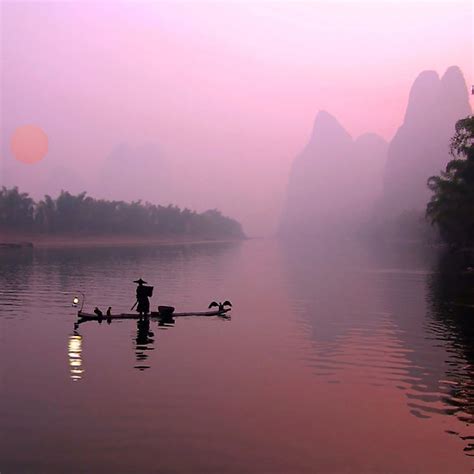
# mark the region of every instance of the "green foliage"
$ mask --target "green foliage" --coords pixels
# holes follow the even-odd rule
[[[456,247],[472,246],[474,242],[474,116],[470,116],[457,122],[455,128],[456,132],[451,141],[450,150],[454,159],[447,164],[445,171],[438,176],[429,177],[427,184],[433,195],[427,206],[426,215],[430,222],[438,226],[442,239],[451,246]]]
[[[8,189],[3,187],[0,193],[0,229],[12,231],[29,231],[48,234],[75,234],[100,235],[115,234],[149,236],[171,236],[178,235],[211,238],[223,237],[232,238],[244,238],[241,226],[237,221],[222,215],[217,209],[200,213],[186,209],[182,210],[174,205],[165,206],[155,205],[148,203],[99,200],[87,196],[85,192],[75,195],[63,190],[55,200],[47,195],[36,204],[26,193],[19,193],[18,188]]]

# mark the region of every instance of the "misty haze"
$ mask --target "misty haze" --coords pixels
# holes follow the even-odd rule
[[[0,411],[0,473],[133,473],[137,472],[254,474],[345,473],[471,473],[474,467],[474,164],[474,15],[472,1],[423,1],[192,2],[5,1],[0,4]]]

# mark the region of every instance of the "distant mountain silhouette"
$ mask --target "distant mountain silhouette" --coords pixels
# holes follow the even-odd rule
[[[451,66],[440,79],[436,71],[424,71],[416,79],[411,89],[404,120],[390,144],[384,178],[384,190],[379,209],[385,215],[397,215],[406,210],[424,210],[430,195],[426,183],[427,179],[443,170],[450,159],[449,150],[450,139],[453,135],[456,121],[470,114],[471,112],[466,84],[459,67]]]
[[[154,143],[146,143],[136,147],[124,143],[115,147],[107,157],[100,173],[97,188],[93,194],[110,199],[122,199],[126,201],[140,200],[163,204],[168,203],[171,198],[168,193],[169,189],[169,167],[159,146]]]
[[[354,145],[354,161],[355,168],[352,168],[353,173],[350,193],[355,204],[360,208],[354,210],[358,215],[365,218],[372,214],[374,204],[382,191],[383,175],[386,164],[386,159],[388,148],[388,143],[381,137],[373,133],[368,133],[362,135],[355,140]]]
[[[465,81],[462,73],[457,66],[451,66],[440,79],[436,71],[424,71],[416,78],[411,89],[403,123],[388,146],[382,138],[373,134],[363,135],[354,141],[334,117],[324,111],[318,112],[310,140],[293,164],[289,179],[286,202],[280,224],[280,235],[323,235],[332,232],[350,230],[374,213],[384,217],[396,217],[405,211],[417,210],[423,212],[430,196],[426,183],[428,178],[442,171],[450,159],[449,146],[456,121],[472,113]]]
[[[17,186],[23,189],[31,190],[31,195],[38,198],[46,194],[53,195],[57,195],[61,190],[66,189],[73,193],[79,193],[88,189],[88,183],[81,174],[71,168],[67,162],[46,157],[43,162],[37,165],[26,165],[14,159],[5,160],[4,173],[4,177],[0,184],[9,187]]]
[[[381,190],[382,174],[387,148],[386,142],[380,137],[374,134],[366,134],[354,141],[348,133],[331,114],[325,111],[320,111],[315,120],[312,134],[308,143],[302,152],[294,161],[289,179],[286,205],[281,220],[280,235],[321,235],[342,229],[371,214],[373,202]]]

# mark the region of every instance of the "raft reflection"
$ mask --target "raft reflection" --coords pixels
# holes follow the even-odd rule
[[[81,355],[82,351],[82,336],[75,332],[68,337],[68,352],[69,362],[70,376],[73,381],[77,381],[81,379],[83,374],[84,370],[82,366],[82,359]]]
[[[155,336],[154,332],[150,330],[150,318],[146,318],[137,321],[137,330],[135,340],[135,352],[137,364],[133,367],[139,370],[143,371],[151,367],[148,362],[149,356],[148,351],[153,351],[154,349],[153,345],[155,341]],[[162,318],[158,320],[158,329],[166,329],[175,325],[175,320],[171,317],[167,318]]]
[[[136,344],[136,348],[135,351],[137,363],[135,366],[135,368],[142,371],[150,368],[150,365],[146,364],[148,357],[147,351],[151,351],[155,349],[152,346],[154,342],[154,333],[150,329],[150,319],[147,317],[142,320],[137,320],[137,332],[135,340]]]

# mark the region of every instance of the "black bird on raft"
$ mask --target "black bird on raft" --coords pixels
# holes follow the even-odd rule
[[[209,307],[208,307],[209,309],[213,307],[218,307],[219,312],[220,311],[224,311],[226,306],[228,306],[232,307],[232,305],[230,301],[227,300],[223,302],[224,303],[214,301],[210,303]]]
[[[101,310],[97,307],[95,307],[94,312],[99,318],[103,316],[103,314]]]

